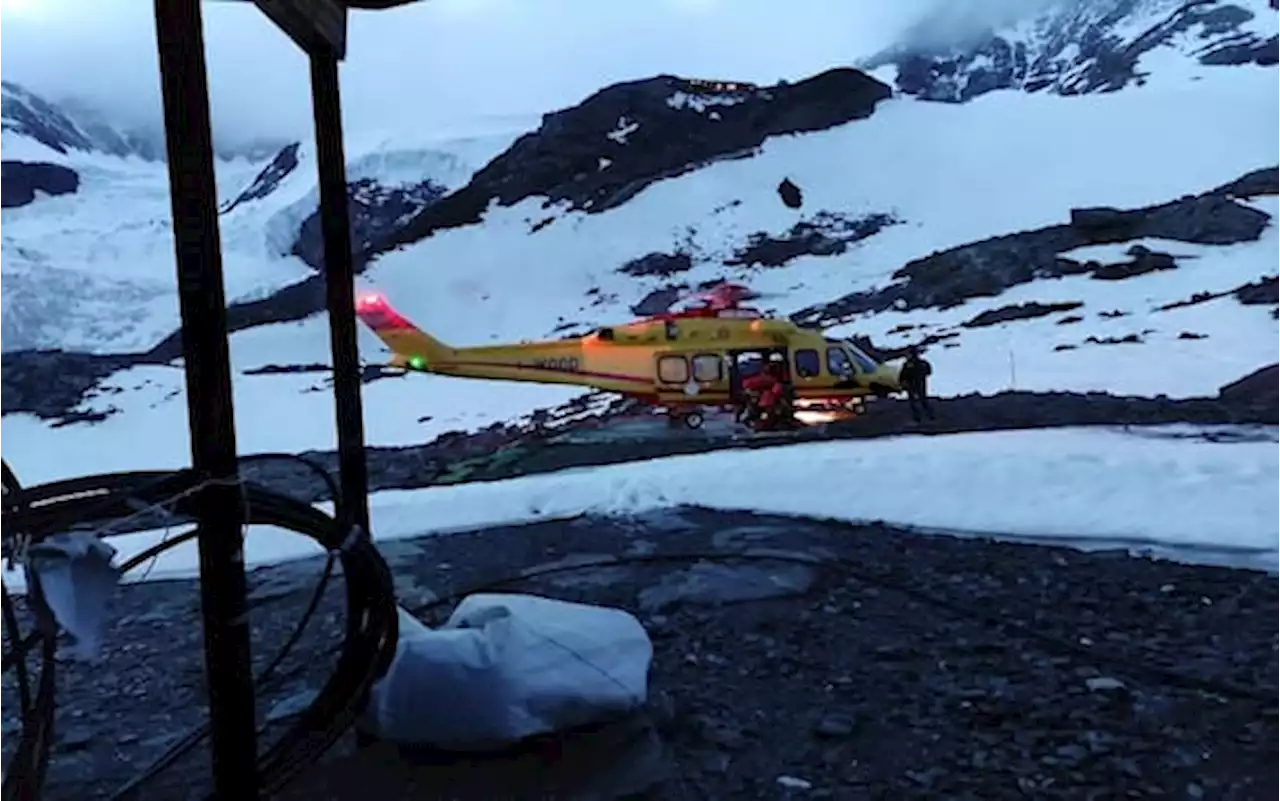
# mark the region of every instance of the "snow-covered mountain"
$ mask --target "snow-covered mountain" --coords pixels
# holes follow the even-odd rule
[[[1073,2],[930,57],[933,90],[911,81],[920,46],[896,49],[872,70],[834,69],[795,83],[770,86],[664,76],[609,87],[530,126],[462,140],[431,141],[412,131],[354,138],[346,145],[360,280],[385,290],[402,312],[444,339],[466,344],[572,333],[663,307],[689,288],[729,278],[776,296],[775,310],[864,337],[886,352],[915,342],[929,346],[939,393],[1056,389],[1198,396],[1278,359],[1276,306],[1278,86],[1274,59],[1250,57],[1228,65],[1221,54],[1234,43],[1257,53],[1274,44],[1276,15],[1258,0],[1171,5],[1154,0]],[[79,191],[4,211],[4,430],[8,453],[31,459],[33,480],[65,470],[40,455],[75,445],[100,454],[101,469],[132,465],[125,443],[139,425],[173,445],[147,458],[177,465],[187,460],[166,181],[162,165],[67,152],[59,155],[82,175]],[[327,382],[328,339],[316,262],[314,165],[306,142],[284,148],[267,163],[222,165],[219,178],[241,451],[331,448],[333,436],[280,420],[333,420]],[[365,392],[369,443],[401,444],[511,419],[578,394],[564,387],[504,386],[418,375],[396,380],[372,375]],[[1027,81],[1029,66],[986,88],[983,57],[1004,47],[1052,82]],[[1121,52],[1131,81],[1096,78]],[[364,330],[360,348],[371,364],[386,354]],[[784,179],[800,188],[799,208],[778,197]],[[63,348],[91,355],[18,353],[29,348]]]
[[[997,30],[966,30],[958,41],[955,34],[957,20],[943,12],[919,23],[901,43],[868,60],[863,66],[870,70],[891,66],[897,88],[904,93],[935,101],[963,102],[995,90],[1046,91],[1066,95],[1114,91],[1152,79],[1177,78],[1190,62],[1201,66],[1272,65],[1277,64],[1277,19],[1273,2],[1258,0],[1064,0],[1037,7],[1039,12]]]

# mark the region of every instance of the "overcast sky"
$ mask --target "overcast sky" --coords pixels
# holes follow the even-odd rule
[[[481,126],[492,116],[535,114],[570,105],[606,83],[664,73],[770,82],[782,78],[798,78],[881,49],[938,0],[426,0],[394,11],[353,13],[343,80],[348,132],[421,124],[458,132]],[[114,115],[133,124],[160,119],[152,0],[0,0],[0,75],[54,99],[72,95],[112,109]],[[311,127],[306,61],[250,3],[205,1],[204,10],[215,127],[224,139],[307,136]]]

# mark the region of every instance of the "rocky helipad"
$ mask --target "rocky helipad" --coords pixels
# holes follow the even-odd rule
[[[425,609],[442,596],[508,579],[501,588],[626,608],[639,616],[655,642],[649,710],[620,734],[601,734],[561,746],[554,758],[503,757],[511,762],[415,766],[377,746],[352,757],[350,743],[307,772],[285,798],[386,798],[923,799],[1266,799],[1275,798],[1277,581],[1266,573],[1154,561],[1118,551],[1094,552],[910,533],[895,529],[683,508],[628,518],[595,517],[385,544],[404,607]],[[98,663],[60,665],[58,738],[47,784],[47,799],[104,799],[204,717],[198,598],[191,581],[132,584],[121,589],[106,652]],[[341,581],[337,581],[296,651],[258,695],[265,720],[279,722],[302,708],[327,674],[341,629]],[[265,663],[284,640],[309,598],[320,565],[302,560],[253,573],[255,661]],[[202,744],[130,798],[202,798],[207,791],[207,746]],[[9,684],[4,704],[6,733],[17,730]]]

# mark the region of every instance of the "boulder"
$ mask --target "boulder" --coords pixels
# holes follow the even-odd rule
[[[75,193],[79,189],[80,179],[78,173],[69,167],[41,162],[5,161],[0,166],[0,205],[4,208],[21,207],[34,201],[38,193],[56,196]]]

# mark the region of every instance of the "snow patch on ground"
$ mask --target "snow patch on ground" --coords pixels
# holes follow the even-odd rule
[[[930,529],[1020,537],[1124,542],[1254,552],[1260,565],[1275,569],[1280,513],[1275,478],[1280,469],[1275,427],[1251,427],[1243,441],[1223,443],[1191,438],[1193,426],[1153,429],[1077,429],[901,437],[878,440],[797,445],[747,451],[728,451],[566,471],[502,481],[378,493],[371,496],[372,531],[378,541],[597,513],[619,515],[683,505],[809,516],[850,521],[876,521]],[[246,560],[253,567],[319,553],[313,542],[261,526],[246,538]],[[151,579],[193,574],[197,560],[192,544],[168,552],[148,574]],[[161,531],[112,539],[125,558],[161,540]],[[1214,427],[1219,436],[1231,428]]]

